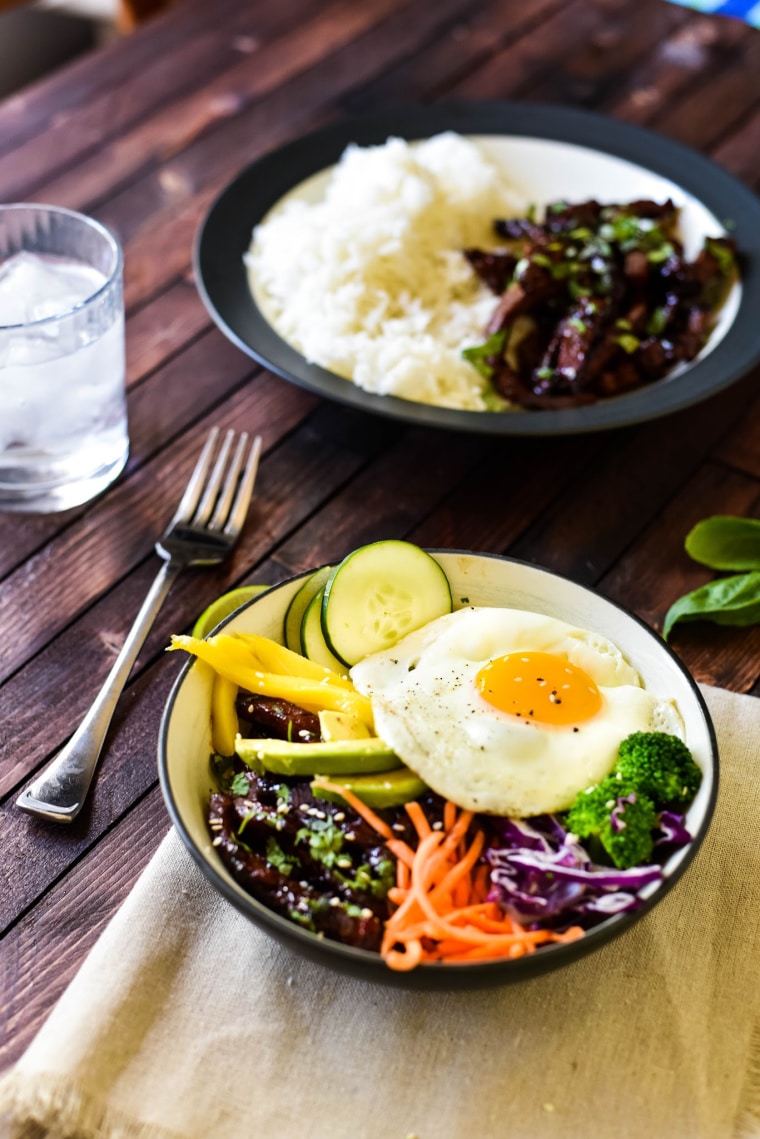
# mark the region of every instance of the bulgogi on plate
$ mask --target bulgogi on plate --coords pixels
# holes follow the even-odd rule
[[[505,244],[495,250],[465,249],[469,263],[498,298],[483,344],[465,350],[463,355],[489,380],[500,397],[525,409],[556,409],[581,406],[659,380],[680,363],[694,360],[706,343],[737,275],[735,241],[726,237],[708,237],[694,261],[686,260],[678,230],[679,210],[670,199],[662,203],[646,200],[604,206],[594,200],[571,205],[563,201],[549,205],[541,222],[530,213],[524,218],[495,220],[494,232]]]

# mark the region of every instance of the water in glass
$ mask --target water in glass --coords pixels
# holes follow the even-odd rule
[[[113,281],[98,267],[79,259],[23,249],[0,262],[0,509],[62,510],[91,498],[110,482],[125,464],[128,446],[125,401],[124,319],[121,280]]]

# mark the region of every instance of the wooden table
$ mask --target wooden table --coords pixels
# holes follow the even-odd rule
[[[48,201],[90,212],[112,227],[125,245],[131,456],[124,476],[96,503],[59,516],[0,515],[0,713],[2,820],[0,1066],[19,1056],[170,826],[156,778],[156,739],[161,712],[181,661],[163,654],[170,631],[185,631],[214,596],[237,584],[276,581],[374,539],[394,535],[432,546],[503,552],[553,568],[630,607],[657,628],[675,597],[711,578],[683,553],[683,537],[696,520],[713,513],[760,514],[760,409],[755,376],[693,410],[637,428],[549,441],[481,438],[407,427],[328,404],[257,367],[216,330],[198,298],[191,271],[191,246],[198,222],[219,188],[255,156],[345,113],[401,101],[503,97],[579,105],[650,127],[703,150],[751,186],[760,183],[760,35],[736,21],[699,15],[660,0],[368,0],[186,1],[138,31],[22,92],[0,107],[0,199]],[[265,451],[250,522],[233,557],[219,570],[186,573],[172,591],[119,706],[91,799],[76,823],[64,828],[20,814],[15,795],[77,726],[111,664],[158,566],[153,550],[210,424],[262,432]],[[760,695],[760,629],[722,630],[701,623],[677,632],[672,645],[699,680]]]

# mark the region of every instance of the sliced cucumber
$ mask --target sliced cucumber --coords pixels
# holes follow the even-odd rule
[[[379,809],[398,806],[417,799],[428,790],[427,785],[409,768],[404,766],[385,772],[333,777],[331,783],[352,792],[368,806]],[[320,787],[318,783],[313,782],[310,787],[315,798],[335,802],[345,802],[342,796],[337,792]]]
[[[310,660],[334,671],[342,676],[347,676],[346,666],[341,660],[337,659],[326,644],[321,625],[321,611],[324,589],[322,587],[314,596],[307,606],[302,619],[299,651]]]
[[[308,577],[294,595],[285,614],[284,625],[284,639],[286,647],[292,651],[302,653],[301,636],[301,628],[303,617],[308,606],[314,597],[324,585],[335,567],[331,566],[324,566],[317,570]]]
[[[428,553],[413,544],[399,540],[384,540],[362,547],[347,556],[328,578],[323,597],[321,615],[322,631],[329,650],[349,667],[372,653],[391,647],[403,637],[432,620],[451,611],[452,601],[450,587],[444,571]]]

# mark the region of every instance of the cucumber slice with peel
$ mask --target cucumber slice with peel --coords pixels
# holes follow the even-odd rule
[[[302,621],[308,605],[324,585],[335,567],[331,566],[323,566],[312,573],[295,593],[287,609],[284,621],[284,642],[287,648],[294,652],[302,653],[301,634]]]
[[[321,626],[328,649],[341,661],[350,667],[370,654],[391,647],[409,633],[452,610],[451,590],[445,572],[430,554],[413,544],[400,540],[383,540],[360,548],[347,556],[330,575],[325,586],[321,609]]]
[[[321,623],[321,610],[324,590],[322,587],[315,595],[309,603],[302,618],[300,644],[300,650],[303,655],[315,663],[332,670],[342,676],[347,676],[347,669],[343,662],[335,657],[326,643],[323,635]]]

